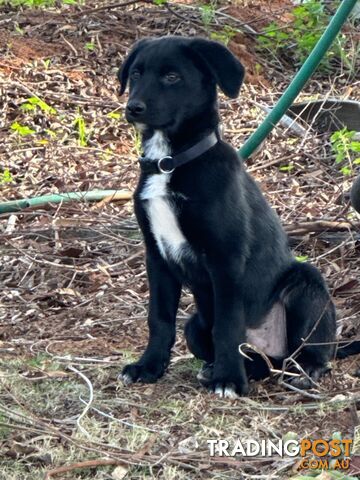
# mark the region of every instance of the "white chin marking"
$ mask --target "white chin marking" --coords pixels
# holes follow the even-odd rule
[[[235,399],[239,398],[238,396],[232,387],[226,387],[224,388],[220,386],[217,386],[215,389],[215,394],[219,396],[220,398],[224,398]]]
[[[146,129],[146,124],[142,124],[142,123],[135,122],[135,124],[134,124],[136,129],[141,133],[143,133]]]

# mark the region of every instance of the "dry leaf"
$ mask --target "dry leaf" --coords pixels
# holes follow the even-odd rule
[[[125,478],[128,472],[128,471],[125,467],[121,466],[117,466],[113,471],[111,475],[113,479],[114,480],[121,480]]]

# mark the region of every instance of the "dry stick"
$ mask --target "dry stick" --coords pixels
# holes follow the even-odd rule
[[[122,2],[108,5],[92,9],[86,10],[84,10],[80,12],[69,15],[70,17],[75,18],[79,16],[82,16],[107,10],[124,7],[138,3],[146,3],[153,4],[152,0],[130,0],[127,2]]]
[[[313,232],[319,232],[325,230],[330,230],[334,231],[343,230],[360,229],[360,224],[351,225],[350,223],[346,222],[319,220],[320,221],[306,222],[301,222],[289,225],[284,226],[286,233],[291,234],[301,232],[306,232],[304,233]]]
[[[119,108],[119,103],[111,101],[110,100],[107,102],[96,100],[90,97],[88,98],[69,94],[65,96],[62,92],[58,94],[53,92],[42,92],[41,97],[35,92],[31,90],[25,85],[18,81],[13,81],[9,82],[5,82],[5,85],[10,84],[15,87],[20,89],[31,97],[42,98],[49,98],[62,103],[85,105],[90,104],[95,107],[97,106],[100,107]],[[4,83],[0,82],[0,85]]]
[[[123,465],[125,463],[117,460],[109,459],[99,459],[97,460],[92,460],[75,463],[70,465],[66,466],[59,467],[48,471],[45,474],[44,480],[48,480],[52,477],[61,473],[66,473],[77,469],[86,468],[95,468],[101,466],[116,465],[114,466]]]
[[[284,157],[280,157],[270,161],[264,164],[259,165],[255,167],[251,167],[247,169],[247,171],[252,173],[253,172],[267,168],[278,164],[284,161],[287,161],[297,156],[298,156],[298,152],[296,152],[292,154]]]
[[[207,32],[207,29],[203,27],[201,22],[199,20],[188,18],[185,16],[173,10],[172,5],[167,2],[164,5],[170,13],[181,20],[186,21],[186,22],[195,24],[197,27],[205,32]]]
[[[35,263],[37,263],[41,265],[45,264],[48,265],[55,267],[59,267],[66,270],[71,270],[75,271],[79,273],[94,273],[99,272],[98,268],[89,269],[87,268],[83,269],[80,267],[63,264],[60,264],[43,259],[40,260],[34,257],[33,257],[23,250],[17,247],[11,242],[5,238],[5,242],[7,243],[13,248],[24,256],[28,258]],[[22,261],[21,258],[20,261]]]

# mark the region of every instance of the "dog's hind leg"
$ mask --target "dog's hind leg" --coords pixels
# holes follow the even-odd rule
[[[329,370],[329,362],[334,356],[336,329],[336,319],[335,308],[332,302],[323,279],[318,270],[309,264],[295,262],[286,273],[278,285],[282,290],[280,297],[285,306],[286,314],[288,351],[301,366],[309,377],[298,377],[292,380],[292,384],[300,388],[310,388],[323,374]]]

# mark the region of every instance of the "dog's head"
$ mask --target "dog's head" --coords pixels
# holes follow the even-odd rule
[[[130,93],[126,109],[126,117],[129,122],[167,131],[176,130],[184,122],[216,111],[216,85],[230,98],[234,98],[238,95],[244,76],[244,67],[228,49],[221,44],[200,38],[188,38],[171,36],[154,39],[143,39],[136,43],[120,69],[118,75],[121,85],[120,94],[124,93],[128,82]]]

